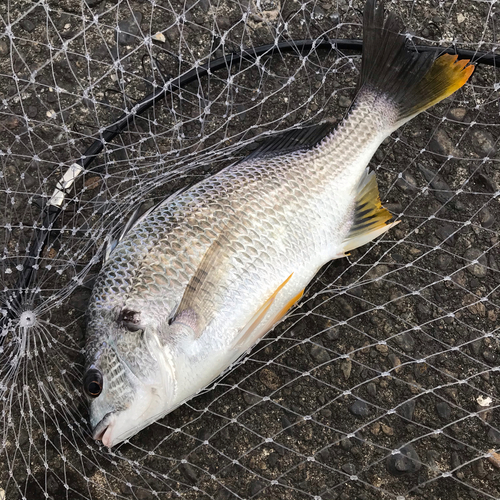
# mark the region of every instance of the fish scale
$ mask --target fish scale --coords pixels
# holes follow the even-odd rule
[[[110,253],[96,281],[89,305],[86,352],[89,377],[84,380],[92,384],[90,414],[94,436],[110,447],[169,412],[201,390],[256,343],[294,305],[322,265],[379,236],[392,226],[390,213],[381,206],[374,174],[365,169],[380,143],[403,123],[463,85],[473,70],[466,63],[446,54],[434,62],[428,54],[412,55],[403,50],[405,41],[394,15],[384,20],[383,8],[368,0],[365,11],[364,48],[360,87],[355,102],[342,124],[314,147],[286,153],[275,151],[230,166],[171,198],[133,223]],[[123,368],[119,386],[114,385],[110,375],[116,362]]]

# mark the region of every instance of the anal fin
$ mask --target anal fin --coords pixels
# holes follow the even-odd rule
[[[387,223],[392,217],[391,213],[381,205],[375,174],[367,169],[362,177],[358,186],[355,202],[354,220],[349,233],[343,243],[342,251],[347,252],[363,245],[371,241],[385,232],[401,221]]]

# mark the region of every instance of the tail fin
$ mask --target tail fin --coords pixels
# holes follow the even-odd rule
[[[364,11],[363,40],[363,52],[359,93],[368,92],[385,97],[394,104],[397,110],[397,127],[419,113],[447,97],[464,85],[474,70],[474,65],[466,66],[469,60],[456,61],[458,56],[445,54],[434,61],[434,54],[429,52],[419,53],[407,51],[405,44],[406,37],[400,34],[402,27],[397,17],[392,13],[384,15],[383,1],[367,0]]]

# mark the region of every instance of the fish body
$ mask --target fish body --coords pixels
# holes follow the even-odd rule
[[[205,387],[260,339],[300,298],[304,289],[322,265],[373,239],[391,227],[390,214],[381,207],[374,175],[365,169],[382,141],[403,123],[429,105],[435,96],[420,98],[415,109],[410,98],[400,107],[388,91],[378,89],[373,69],[364,62],[360,90],[350,113],[341,125],[312,148],[253,158],[228,167],[211,177],[169,199],[137,221],[121,239],[106,260],[96,281],[89,306],[84,387],[90,399],[90,418],[94,437],[107,446],[114,446],[171,411]],[[365,37],[388,35],[382,10],[369,0],[366,12]],[[429,75],[438,62],[420,61],[422,75]],[[445,61],[464,80],[465,64]],[[447,96],[441,91],[439,100]]]

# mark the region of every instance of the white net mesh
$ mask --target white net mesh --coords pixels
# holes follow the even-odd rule
[[[500,497],[499,316],[499,294],[500,72],[495,65],[479,65],[469,83],[452,97],[415,119],[385,142],[372,160],[384,202],[403,221],[384,238],[324,267],[309,288],[301,304],[238,365],[205,392],[110,452],[90,439],[85,398],[81,394],[86,303],[101,260],[106,236],[123,224],[138,205],[148,207],[181,186],[210,174],[250,152],[267,133],[341,118],[351,102],[359,69],[359,53],[340,50],[324,40],[361,37],[362,1],[198,0],[184,2],[156,0],[9,0],[0,4],[0,159],[1,309],[4,320],[0,336],[0,499],[194,498],[395,499],[491,499]],[[410,43],[493,53],[498,48],[499,4],[494,1],[397,1],[388,6],[404,20]],[[195,79],[181,90],[171,83],[197,66],[241,49],[299,39],[317,40],[308,50],[244,58]],[[131,124],[81,171],[82,153],[125,113]],[[164,97],[139,116],[136,104],[153,91],[167,90]],[[59,200],[62,211],[47,228],[47,212],[56,213]],[[42,252],[33,234],[48,236]]]

